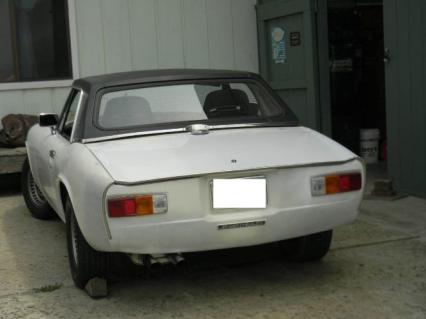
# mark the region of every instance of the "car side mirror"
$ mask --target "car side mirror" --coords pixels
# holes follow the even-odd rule
[[[59,119],[57,114],[49,113],[41,113],[39,116],[39,125],[42,127],[49,127],[56,126],[58,123]]]

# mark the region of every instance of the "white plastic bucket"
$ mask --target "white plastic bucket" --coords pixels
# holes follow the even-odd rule
[[[360,152],[362,157],[367,164],[377,163],[378,161],[379,149],[380,129],[362,129],[360,132]]]

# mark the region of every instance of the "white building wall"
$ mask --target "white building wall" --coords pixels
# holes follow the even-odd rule
[[[258,56],[255,6],[256,0],[74,0],[75,14],[69,18],[75,19],[78,59],[78,68],[80,77],[122,71],[167,68],[204,68],[245,70],[258,72]],[[69,90],[69,87],[50,88],[48,83],[45,88],[12,90],[9,85],[6,91],[0,85],[0,118],[9,113],[18,113],[37,114],[41,112],[60,112]]]

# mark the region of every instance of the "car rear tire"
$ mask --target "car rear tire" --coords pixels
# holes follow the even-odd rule
[[[322,232],[288,240],[280,242],[280,246],[284,259],[289,261],[302,262],[316,261],[322,259],[329,251],[332,238],[332,230]]]
[[[72,278],[76,286],[83,289],[90,279],[97,277],[106,279],[109,269],[109,253],[100,252],[92,248],[85,239],[81,231],[74,213],[74,210],[69,199],[67,198],[65,212],[66,210],[66,219],[67,241],[68,255]]]
[[[28,158],[26,158],[23,164],[21,176],[21,184],[23,196],[26,204],[32,216],[38,219],[45,220],[49,220],[55,218],[56,214],[48,203],[43,194],[37,185],[32,174]]]

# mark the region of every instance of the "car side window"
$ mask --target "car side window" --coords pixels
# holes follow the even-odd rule
[[[71,96],[65,109],[62,115],[62,116],[59,127],[59,133],[64,137],[69,140],[73,129],[78,106],[81,98],[82,93],[81,91],[73,90],[71,94]]]

